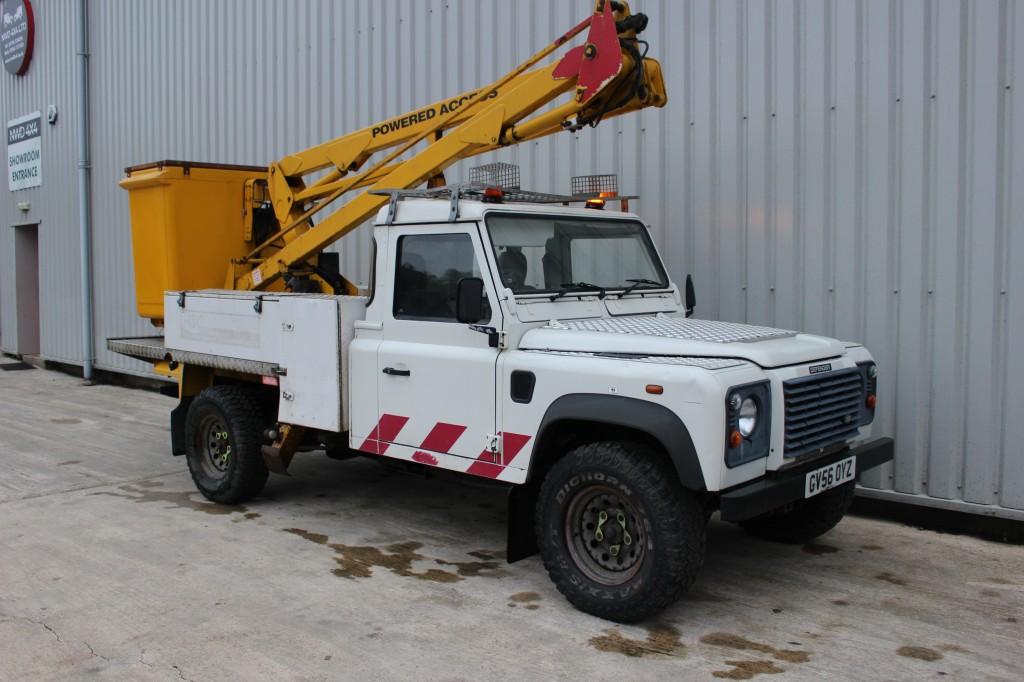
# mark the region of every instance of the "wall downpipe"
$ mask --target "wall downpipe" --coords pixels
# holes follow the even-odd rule
[[[77,0],[77,40],[76,44],[77,84],[76,90],[78,119],[79,224],[80,228],[83,360],[83,379],[91,383],[95,358],[93,336],[93,294],[91,220],[89,123],[87,0]]]

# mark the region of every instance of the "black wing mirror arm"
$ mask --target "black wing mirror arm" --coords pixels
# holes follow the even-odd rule
[[[488,345],[492,348],[499,348],[499,333],[496,328],[489,326],[478,324],[470,324],[469,329],[473,331],[485,334],[488,336]]]
[[[696,299],[694,286],[692,276],[688,274],[686,278],[685,289],[685,314],[687,318],[692,316],[696,305]]]

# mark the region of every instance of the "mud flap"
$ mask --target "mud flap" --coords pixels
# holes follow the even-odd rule
[[[535,510],[538,490],[535,485],[530,484],[512,486],[509,491],[508,498],[508,510],[506,559],[508,563],[513,563],[531,556],[538,552],[535,530]]]
[[[181,398],[178,406],[172,410],[170,414],[171,442],[172,455],[179,456],[186,454],[185,431],[186,417],[194,396],[188,396]]]

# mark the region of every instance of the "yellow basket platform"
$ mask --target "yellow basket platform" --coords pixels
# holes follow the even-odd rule
[[[138,314],[160,324],[163,317],[163,293],[169,290],[188,290],[224,287],[231,258],[243,257],[248,250],[243,231],[244,207],[243,196],[245,180],[266,177],[267,169],[262,167],[198,163],[179,161],[163,161],[125,168],[126,177],[118,184],[129,192],[130,216]]]

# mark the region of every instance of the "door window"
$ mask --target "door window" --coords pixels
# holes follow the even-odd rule
[[[468,233],[454,234],[406,235],[399,238],[393,314],[396,319],[412,319],[433,321],[456,322],[456,298],[458,282],[465,277],[481,277],[481,271],[476,260],[472,241]],[[489,304],[485,299],[483,323],[490,320],[491,314]]]

